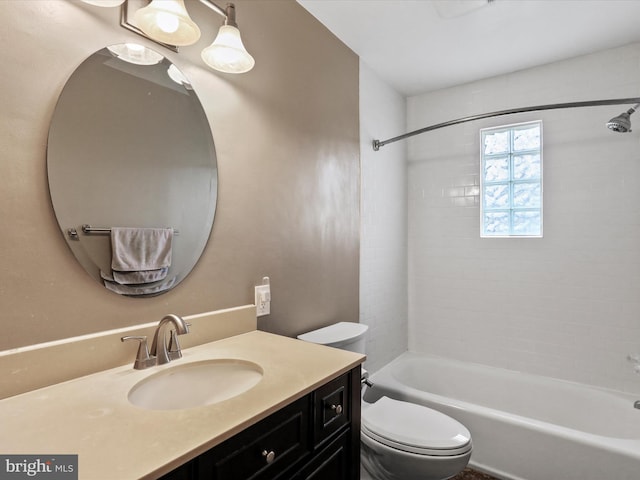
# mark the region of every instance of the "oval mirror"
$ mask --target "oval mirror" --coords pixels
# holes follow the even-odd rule
[[[207,243],[214,220],[217,195],[217,163],[211,130],[204,111],[190,83],[178,69],[159,53],[140,45],[122,44],[105,48],[92,55],[79,66],[66,83],[54,111],[48,138],[47,164],[50,193],[57,221],[75,257],[94,279],[116,293],[133,296],[148,296],[166,292],[185,278],[196,264]],[[128,260],[126,275],[120,275],[120,263],[116,266],[116,258]]]

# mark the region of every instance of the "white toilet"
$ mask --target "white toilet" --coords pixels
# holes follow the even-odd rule
[[[465,468],[471,456],[472,444],[469,431],[460,423],[444,414],[424,406],[396,400],[384,396],[372,404],[362,402],[361,434],[362,448],[361,462],[368,475],[375,480],[446,480],[456,475]],[[365,336],[368,326],[363,324],[347,322],[342,322],[297,336],[301,340],[365,354]]]

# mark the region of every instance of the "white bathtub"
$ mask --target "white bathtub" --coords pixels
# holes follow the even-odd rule
[[[381,395],[422,404],[443,412],[464,424],[471,432],[474,447],[470,465],[500,478],[518,480],[640,480],[640,410],[633,405],[640,397],[545,377],[414,353],[405,353],[370,377],[375,386],[365,393],[365,401],[373,401]]]

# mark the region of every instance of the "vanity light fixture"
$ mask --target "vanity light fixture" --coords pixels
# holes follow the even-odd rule
[[[135,3],[139,4],[140,0],[82,0],[83,2],[98,6],[111,7],[122,4],[121,26],[176,52],[179,46],[186,46],[194,44],[199,40],[201,33],[199,27],[190,17],[186,9],[184,0],[152,0],[145,6],[136,10],[132,17],[132,21],[129,20],[129,8]],[[247,51],[242,41],[235,16],[235,4],[227,3],[224,9],[209,0],[198,0],[204,5],[224,18],[224,22],[212,44],[204,49],[201,54],[203,61],[211,68],[226,73],[245,73],[251,70],[255,64],[255,60]]]

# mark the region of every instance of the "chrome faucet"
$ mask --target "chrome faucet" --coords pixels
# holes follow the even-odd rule
[[[160,320],[155,332],[151,348],[151,350],[148,349],[146,336],[129,336],[121,337],[121,341],[132,340],[137,340],[140,342],[135,362],[133,369],[145,369],[151,366],[165,364],[171,361],[182,357],[180,346],[178,342],[177,335],[181,335],[189,333],[189,324],[184,321],[180,316],[173,314],[168,314]],[[175,330],[171,330],[169,345],[167,348],[166,334],[164,326],[169,323],[173,323]]]
[[[181,335],[189,333],[189,329],[187,323],[180,317],[174,314],[168,314],[160,320],[155,332],[150,352],[150,355],[156,358],[156,364],[159,365],[168,363],[172,360],[182,357],[176,334]],[[163,327],[169,323],[173,323],[176,329],[171,331],[171,338],[169,350],[167,346],[165,331]]]

